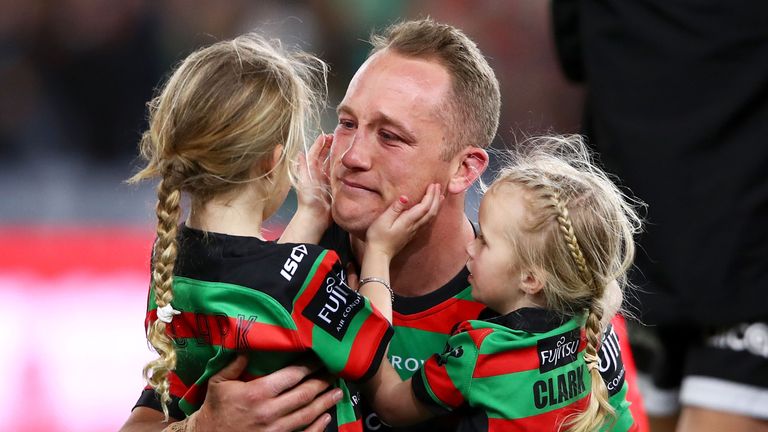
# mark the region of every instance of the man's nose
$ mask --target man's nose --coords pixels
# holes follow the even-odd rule
[[[366,133],[358,129],[350,141],[342,156],[341,162],[347,169],[354,170],[368,170],[371,166],[371,144]]]

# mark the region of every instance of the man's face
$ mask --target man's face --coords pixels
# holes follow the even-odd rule
[[[338,109],[339,122],[335,130],[331,158],[331,187],[334,200],[332,210],[334,220],[344,229],[361,237],[376,217],[401,195],[405,195],[413,204],[421,199],[428,185],[436,181],[445,185],[450,177],[450,162],[442,160],[441,154],[450,136],[444,119],[451,117],[440,112],[447,109],[446,98],[450,91],[450,77],[444,67],[433,61],[402,56],[385,49],[371,57],[355,74]]]

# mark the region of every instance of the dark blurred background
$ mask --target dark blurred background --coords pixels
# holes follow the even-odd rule
[[[0,431],[114,431],[125,420],[142,387],[141,368],[152,355],[146,347],[142,328],[154,218],[152,185],[128,186],[123,182],[137,169],[137,142],[146,124],[145,104],[174,64],[199,46],[255,29],[317,54],[331,64],[331,98],[323,129],[330,132],[335,126],[334,110],[349,80],[368,52],[367,36],[373,30],[400,19],[428,16],[463,29],[488,57],[501,83],[503,112],[495,148],[502,148],[521,135],[542,132],[578,132],[583,100],[582,90],[566,83],[556,63],[547,1],[367,0],[226,0],[0,0],[0,317],[0,344],[6,348],[0,360]],[[471,195],[469,209],[476,209],[477,195]]]
[[[343,97],[347,83],[368,52],[367,37],[370,31],[402,18],[427,16],[458,26],[476,41],[495,69],[502,85],[503,112],[496,147],[512,141],[514,134],[552,130],[559,132],[577,131],[582,100],[580,90],[565,83],[555,61],[547,4],[543,1],[466,1],[288,0],[284,1],[208,0],[0,0],[0,189],[3,198],[0,210],[0,221],[7,223],[48,223],[110,222],[145,223],[151,216],[144,191],[120,184],[136,167],[137,141],[145,125],[145,104],[173,65],[197,47],[255,29],[312,52],[331,63],[331,108]],[[334,127],[334,113],[330,109],[324,128],[329,131]]]

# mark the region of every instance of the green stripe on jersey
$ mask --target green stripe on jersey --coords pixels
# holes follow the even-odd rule
[[[616,414],[615,423],[610,424],[603,428],[604,431],[621,432],[630,430],[634,423],[635,423],[629,407],[632,404],[627,400],[628,384],[625,379],[625,381],[620,391],[613,395],[609,400],[610,405],[614,408]]]
[[[361,295],[358,297],[365,305],[358,313],[354,315],[346,330],[344,338],[341,342],[333,336],[317,325],[313,325],[312,330],[312,346],[315,351],[322,354],[322,361],[328,368],[331,373],[337,374],[342,371],[347,364],[354,344],[358,336],[362,334],[361,328],[364,324],[373,314],[371,305],[368,299]],[[324,347],[334,347],[334,349],[324,349]],[[377,346],[371,346],[370,349],[374,350]]]
[[[306,277],[302,286],[294,298],[293,305],[295,306],[296,301],[301,298],[308,285],[312,282],[316,275],[318,268],[326,256],[328,252],[327,248],[321,252],[311,267]]]
[[[436,353],[443,352],[448,335],[440,333],[433,332],[407,327],[394,326],[394,335],[390,343],[387,355],[392,365],[404,381],[409,378],[423,366],[424,362]]]
[[[343,393],[342,401],[348,401],[351,403],[341,403],[336,405],[336,413],[337,417],[336,422],[339,426],[356,421],[358,417],[354,406],[351,402],[352,400],[352,396],[346,382],[342,379],[337,379],[335,384],[338,388],[342,389]]]
[[[590,375],[580,353],[578,360],[567,367],[563,367],[541,374],[538,369],[531,370],[485,378],[473,378],[469,403],[473,406],[483,406],[489,418],[519,419],[537,415],[561,408],[571,404],[586,396],[591,388]]]
[[[260,323],[274,325],[289,329],[295,330],[296,326],[287,310],[276,300],[267,294],[256,290],[238,285],[220,282],[201,281],[179,276],[174,276],[173,283],[173,293],[174,297],[171,303],[174,308],[181,311],[209,315],[225,315],[231,317],[256,317],[256,321]],[[149,311],[157,308],[154,296],[150,294]]]

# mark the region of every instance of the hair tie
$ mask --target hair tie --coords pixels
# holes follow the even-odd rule
[[[181,311],[173,309],[172,305],[169,303],[164,306],[157,308],[157,318],[161,321],[165,323],[171,323],[174,315],[178,315],[181,314]]]
[[[585,352],[584,357],[584,359],[588,368],[590,372],[596,369],[598,369],[599,363],[599,357],[595,354],[590,354]]]

